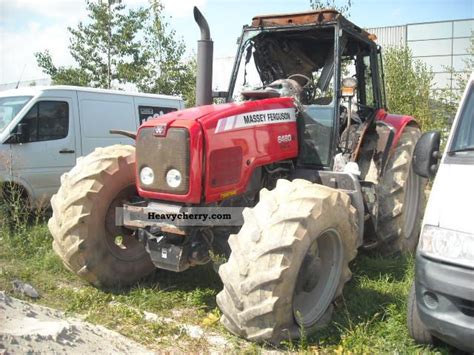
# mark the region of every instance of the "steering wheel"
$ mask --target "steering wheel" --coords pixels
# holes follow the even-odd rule
[[[307,76],[302,74],[297,73],[295,74],[289,75],[287,79],[301,78],[305,80],[305,81],[302,85],[299,80],[294,80],[296,81],[302,86],[303,90],[302,96],[301,98],[302,104],[308,104],[313,100],[316,95],[317,90],[313,80]]]

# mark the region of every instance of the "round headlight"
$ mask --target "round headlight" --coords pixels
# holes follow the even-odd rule
[[[176,169],[171,169],[167,172],[166,177],[166,181],[169,186],[173,188],[174,188],[178,187],[181,183],[182,179],[181,173]]]
[[[145,185],[151,185],[154,181],[154,173],[152,169],[148,167],[144,167],[140,172],[140,178],[141,182]]]

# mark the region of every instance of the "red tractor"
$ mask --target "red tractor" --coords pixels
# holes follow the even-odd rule
[[[135,139],[135,146],[113,146],[99,149],[78,161],[76,167],[62,177],[62,186],[52,200],[53,214],[48,225],[54,238],[53,246],[68,268],[96,286],[113,287],[134,283],[157,267],[178,272],[211,261],[213,255],[223,255],[226,261],[218,268],[224,287],[216,298],[222,313],[222,323],[233,333],[251,340],[278,343],[281,339],[297,336],[302,328],[308,333],[328,322],[336,299],[351,276],[349,264],[355,257],[359,248],[378,249],[383,253],[413,251],[417,243],[425,182],[413,173],[411,165],[414,148],[421,130],[412,117],[386,113],[381,53],[372,36],[333,10],[256,17],[243,29],[228,92],[212,93],[212,45],[208,24],[197,8],[193,12],[203,37],[198,44],[197,107],[170,113],[142,124],[136,132],[115,131]],[[155,217],[203,210],[243,210],[243,223],[173,223]],[[213,97],[220,97],[225,103],[212,105]]]

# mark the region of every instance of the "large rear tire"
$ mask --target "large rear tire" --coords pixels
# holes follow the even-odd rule
[[[412,159],[415,146],[421,134],[419,127],[406,126],[396,147],[387,163],[384,174],[379,181],[378,188],[379,209],[378,216],[378,235],[382,242],[378,248],[383,254],[392,254],[398,252],[414,252],[418,243],[424,204],[424,196],[425,180],[414,173],[412,166]]]
[[[317,328],[326,324],[330,318],[334,299],[341,295],[344,284],[350,279],[351,275],[348,264],[357,254],[357,231],[355,211],[347,194],[321,185],[313,184],[305,180],[279,180],[274,190],[263,189],[260,194],[260,202],[253,208],[244,209],[244,224],[237,235],[231,235],[229,242],[232,251],[228,262],[220,267],[219,272],[225,288],[217,295],[217,302],[223,314],[221,320],[225,327],[233,333],[253,341],[266,341],[278,344],[282,339],[299,336],[301,327],[309,334]]]
[[[115,145],[104,148],[98,148],[93,152],[80,160],[72,170],[61,177],[61,187],[51,200],[53,214],[48,224],[49,229],[54,238],[53,248],[63,261],[65,266],[84,279],[99,287],[119,287],[129,285],[151,272],[154,267],[143,245],[133,236],[131,231],[115,225],[115,208],[136,194],[134,182],[135,166],[135,148],[131,146]]]

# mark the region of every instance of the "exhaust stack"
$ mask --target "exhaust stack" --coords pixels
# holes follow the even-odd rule
[[[198,8],[194,6],[194,18],[200,29],[201,33],[201,38],[198,42],[197,61],[196,88],[196,106],[212,104],[212,77],[213,55],[213,42],[210,35],[209,25],[204,17]]]

